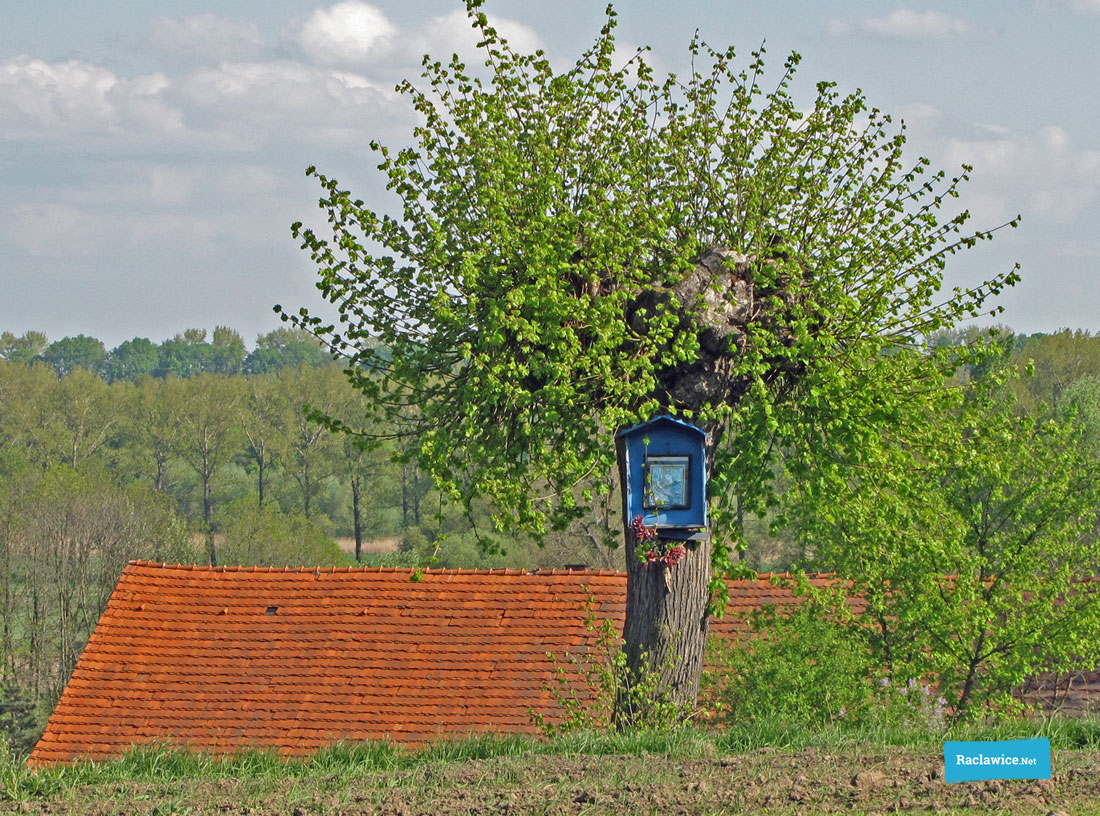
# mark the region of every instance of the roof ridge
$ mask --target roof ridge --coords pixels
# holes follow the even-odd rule
[[[620,576],[626,572],[616,570],[540,569],[485,568],[481,569],[396,567],[362,565],[358,566],[270,566],[177,564],[137,559],[129,561],[126,568],[135,567],[174,570],[227,573],[277,573],[324,574],[347,573],[449,575],[465,575],[538,576],[559,575]]]
[[[626,575],[626,571],[614,570],[576,570],[557,567],[547,570],[516,570],[499,567],[478,570],[456,569],[449,567],[387,566],[250,566],[231,564],[212,566],[208,564],[171,564],[160,561],[146,561],[138,559],[128,563],[126,568],[141,567],[148,569],[173,570],[212,573],[285,573],[323,575],[351,573],[374,575],[440,575],[449,576],[464,575],[541,576],[564,575],[582,575],[594,577],[620,577]],[[738,580],[755,583],[793,580],[799,573],[783,572],[760,572],[754,578],[742,578]],[[834,572],[808,572],[803,574],[808,581],[837,581],[840,577]]]

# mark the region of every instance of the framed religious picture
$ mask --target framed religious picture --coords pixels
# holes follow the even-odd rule
[[[690,455],[653,455],[645,458],[645,478],[644,509],[681,509],[690,507],[690,487],[691,459]]]

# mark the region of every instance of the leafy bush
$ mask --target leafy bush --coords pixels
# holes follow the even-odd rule
[[[704,677],[704,695],[714,715],[728,724],[776,723],[814,729],[838,723],[854,727],[872,724],[894,724],[935,716],[926,691],[916,683],[892,684],[875,666],[865,629],[851,622],[840,587],[824,591],[802,588],[808,597],[796,606],[767,605],[748,614],[751,636],[739,642],[711,640],[709,669]]]
[[[220,562],[226,564],[266,566],[333,566],[346,564],[346,560],[335,540],[325,534],[303,515],[282,514],[268,505],[260,505],[251,498],[228,505],[219,516],[219,526],[224,539],[218,550]]]
[[[0,689],[0,765],[20,762],[28,756],[37,741],[44,725],[37,714],[34,698],[27,690],[20,688],[15,682],[8,680]]]
[[[1097,509],[1100,505],[1100,469],[1088,424],[1066,404],[1067,415],[1059,419],[1025,411],[1012,389],[1023,373],[990,352],[982,364],[991,370],[968,388],[943,393],[941,410],[917,430],[903,428],[885,438],[877,459],[830,487],[799,482],[802,499],[793,503],[799,537],[814,554],[814,567],[844,575],[867,605],[862,616],[878,661],[903,683],[912,677],[934,681],[956,720],[1010,716],[1024,705],[1012,692],[1039,672],[1075,672],[1100,663],[1100,586],[1093,580],[1100,560]],[[1087,393],[1081,393],[1080,411],[1087,412]]]

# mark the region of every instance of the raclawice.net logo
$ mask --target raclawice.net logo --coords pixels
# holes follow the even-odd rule
[[[1051,775],[1050,742],[1047,738],[995,741],[947,741],[944,745],[945,781],[949,783],[1001,779],[1049,779]]]

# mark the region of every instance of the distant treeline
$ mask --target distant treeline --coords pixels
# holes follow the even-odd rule
[[[1068,394],[1100,386],[1100,333],[1064,328],[1052,333],[1016,334],[1003,325],[991,329],[972,327],[942,332],[933,339],[937,345],[969,345],[977,342],[996,343],[1004,349],[1010,362],[1025,374],[1010,385],[1021,406],[1029,412],[1048,411],[1061,407]],[[985,374],[986,363],[966,366],[958,375],[961,379],[977,379]]]
[[[335,434],[311,418],[309,407],[337,417],[354,427],[362,424],[365,413],[362,396],[350,386],[341,367],[327,358],[319,364],[300,363],[257,374],[196,371],[187,376],[142,374],[133,380],[107,380],[82,365],[60,375],[48,360],[0,363],[0,477],[8,470],[9,484],[63,468],[97,482],[144,489],[163,496],[194,532],[222,534],[226,508],[246,500],[283,515],[299,515],[329,536],[370,537],[401,535],[420,522],[422,500],[429,488],[416,466],[392,462],[396,442],[383,440],[365,449],[353,435]],[[207,552],[196,557],[220,561],[212,540]],[[237,558],[264,558],[237,552]],[[288,563],[299,560],[288,552]]]
[[[51,367],[60,377],[69,374],[79,367],[98,375],[108,382],[133,381],[143,376],[188,378],[202,373],[225,374],[265,374],[287,367],[324,365],[333,361],[326,349],[307,333],[287,328],[280,328],[259,336],[254,348],[249,352],[239,332],[224,326],[217,326],[208,342],[206,329],[189,329],[158,345],[145,338],[133,338],[108,351],[99,339],[83,335],[51,341],[43,332],[29,331],[19,337],[8,331],[0,334],[0,360],[28,364],[39,362]]]

